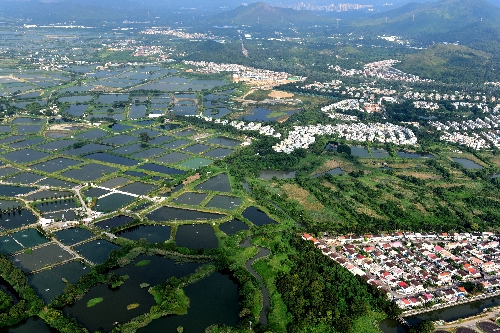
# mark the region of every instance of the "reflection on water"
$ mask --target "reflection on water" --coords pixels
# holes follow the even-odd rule
[[[288,171],[268,170],[263,170],[262,172],[261,170],[259,177],[265,179],[269,180],[275,177],[279,179],[288,178],[294,178],[296,173],[295,171]]]
[[[454,321],[463,318],[469,317],[482,312],[484,309],[500,305],[500,296],[489,298],[455,306],[436,310],[418,315],[405,318],[410,325],[418,325],[421,321],[428,320],[436,321],[439,320],[443,320],[447,322]],[[395,320],[389,319],[385,319],[380,324],[381,330],[385,333],[401,333],[405,332],[404,328],[399,325]]]
[[[464,168],[471,169],[481,169],[484,168],[480,165],[471,160],[464,158],[452,158],[453,161],[461,164]]]

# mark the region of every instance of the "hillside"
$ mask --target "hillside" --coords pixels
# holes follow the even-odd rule
[[[412,3],[396,9],[372,16],[371,18],[358,22],[357,26],[380,26],[389,29],[398,29],[403,33],[433,34],[438,33],[444,33],[466,27],[474,23],[481,22],[487,26],[493,25],[498,27],[500,23],[499,13],[499,9],[495,7],[485,0],[441,0],[436,2],[420,3]]]
[[[254,25],[271,26],[289,26],[290,24],[303,23],[318,23],[316,22],[326,19],[317,16],[317,15],[307,11],[298,11],[286,8],[273,7],[263,2],[259,2],[244,6],[240,6],[232,10],[213,16],[211,21],[216,22],[219,24],[238,24],[256,26]]]
[[[483,83],[487,81],[499,81],[498,70],[492,70],[492,68],[497,67],[495,58],[490,54],[481,51],[477,51],[463,45],[443,44],[435,44],[427,49],[414,54],[404,56],[401,63],[397,67],[403,71],[417,75],[424,78],[428,78],[443,82],[449,83],[454,82]]]

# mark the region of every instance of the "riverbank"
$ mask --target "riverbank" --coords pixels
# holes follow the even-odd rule
[[[469,317],[456,320],[450,322],[446,322],[441,320],[434,322],[436,329],[442,329],[451,330],[455,329],[460,326],[465,327],[471,327],[469,328],[475,327],[478,322],[485,321],[489,321],[491,320],[496,321],[500,315],[500,305],[492,308],[484,309],[482,313]]]

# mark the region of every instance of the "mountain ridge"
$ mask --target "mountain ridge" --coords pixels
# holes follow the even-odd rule
[[[241,5],[233,9],[220,14],[214,15],[212,20],[226,24],[262,25],[269,26],[276,26],[293,24],[297,22],[305,23],[308,22],[312,23],[327,20],[325,18],[308,11],[299,11],[288,8],[274,7],[264,2],[257,2],[247,5]]]
[[[387,26],[396,25],[404,32],[420,32],[427,31],[433,33],[450,31],[470,24],[474,22],[485,22],[485,24],[498,25],[500,24],[499,10],[486,0],[440,0],[435,2],[420,3],[414,2],[386,12],[374,15],[362,22],[357,22],[356,26],[371,26],[383,24]]]

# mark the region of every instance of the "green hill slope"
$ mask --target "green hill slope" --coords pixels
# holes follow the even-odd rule
[[[406,55],[397,67],[403,71],[438,81],[448,83],[455,83],[459,82],[470,83],[483,83],[487,81],[499,81],[499,74],[497,70],[492,70],[495,66],[496,62],[495,58],[490,54],[480,51],[474,50],[468,47],[460,45],[452,45],[436,44],[427,49],[414,54]]]
[[[405,33],[416,33],[420,34],[427,33],[431,34],[448,32],[454,30],[466,27],[474,23],[481,22],[485,25],[499,26],[500,22],[499,9],[490,4],[485,0],[441,0],[436,2],[420,3],[411,3],[400,8],[372,16],[371,19],[367,19],[362,22],[358,22],[358,26],[383,26],[387,28],[396,28]]]
[[[326,18],[318,17],[317,15],[307,11],[298,11],[286,8],[273,7],[263,2],[258,2],[245,6],[240,6],[232,10],[213,16],[210,21],[217,22],[220,24],[227,24],[231,25],[238,24],[249,25],[253,26],[258,25],[274,27],[283,26],[288,26],[291,24],[297,24],[316,23],[319,21],[327,20]]]

